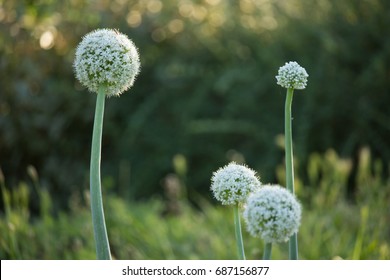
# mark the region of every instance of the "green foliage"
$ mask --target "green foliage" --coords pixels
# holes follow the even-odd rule
[[[369,149],[363,149],[360,153],[356,200],[351,202],[347,197],[346,182],[350,169],[350,161],[339,157],[334,151],[330,150],[324,155],[312,154],[306,171],[311,181],[310,185],[302,185],[300,178],[296,178],[298,197],[302,200],[303,208],[302,224],[298,235],[300,259],[390,259],[390,245],[388,237],[390,233],[389,218],[390,181],[382,179],[380,162],[371,160]],[[129,202],[115,195],[105,195],[105,211],[109,238],[113,257],[117,259],[237,259],[232,208],[212,205],[204,199],[198,199],[199,208],[195,208],[178,194],[183,187],[183,182],[170,178],[171,188],[167,191],[166,200],[152,199],[147,201]],[[8,191],[1,180],[4,201],[7,211],[0,218],[0,259],[95,259],[90,209],[82,203],[79,195],[72,196],[70,211],[52,215],[52,207],[43,207],[40,217],[32,217],[29,211],[28,188],[22,183],[12,191]],[[261,259],[264,245],[261,240],[249,236],[243,223],[243,236],[247,259]],[[288,243],[273,246],[273,259],[288,259]],[[45,190],[38,187],[41,197],[45,197],[46,205],[51,205],[50,197]],[[175,184],[181,185],[175,188]]]
[[[57,210],[69,205],[69,198],[74,191],[81,193],[88,185],[87,176],[95,95],[89,93],[76,82],[72,68],[75,48],[83,35],[98,27],[117,28],[133,39],[140,51],[142,71],[130,93],[109,100],[106,111],[103,140],[103,174],[109,177],[115,190],[133,198],[146,197],[161,191],[160,182],[172,170],[171,159],[179,153],[188,161],[187,183],[189,196],[208,191],[210,173],[237,155],[259,172],[265,181],[274,180],[274,166],[282,161],[282,154],[273,141],[283,130],[284,91],[276,85],[275,76],[279,67],[289,60],[297,60],[310,74],[307,90],[295,94],[293,130],[297,156],[305,163],[310,153],[333,148],[343,156],[355,158],[361,146],[369,146],[374,155],[383,159],[385,174],[390,156],[390,149],[387,143],[390,136],[388,108],[390,82],[387,69],[390,51],[389,16],[390,1],[385,0],[253,1],[184,0],[176,1],[146,0],[86,1],[82,0],[62,1],[0,1],[0,85],[0,164],[6,176],[8,188],[17,187],[19,180],[30,182],[24,171],[31,164],[39,171],[41,182],[52,194]],[[30,206],[38,212],[39,207],[33,199]]]

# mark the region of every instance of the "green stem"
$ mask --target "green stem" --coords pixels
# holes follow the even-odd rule
[[[271,259],[272,249],[272,243],[266,243],[265,245],[263,257],[263,260],[269,260]]]
[[[91,152],[90,173],[90,186],[91,204],[92,218],[96,248],[97,259],[107,260],[111,259],[110,249],[108,239],[104,215],[102,197],[100,172],[101,154],[101,148],[102,136],[105,96],[104,88],[100,86],[97,97],[94,122],[93,131]]]
[[[238,204],[237,204],[233,206],[234,214],[234,218],[235,232],[237,248],[238,255],[240,260],[245,260],[245,255],[243,242],[242,235],[240,218],[239,213],[239,208]]]
[[[290,260],[298,260],[298,247],[297,234],[295,233],[290,237],[289,244],[289,256]]]
[[[292,119],[291,108],[293,96],[294,89],[290,88],[287,89],[287,93],[285,105],[285,151],[286,173],[286,186],[289,191],[294,195],[294,179],[293,158],[292,135]],[[295,234],[290,238],[289,245],[289,258],[294,260],[298,259],[298,252],[297,235]]]
[[[286,185],[288,190],[292,193],[294,193],[294,179],[293,162],[293,158],[292,135],[292,119],[291,108],[293,96],[293,89],[288,89],[286,98],[285,107],[285,153],[286,175]]]

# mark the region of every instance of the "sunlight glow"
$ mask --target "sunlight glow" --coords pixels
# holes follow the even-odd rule
[[[141,24],[142,20],[142,17],[140,12],[138,11],[132,11],[130,12],[129,12],[126,18],[127,23],[132,27],[137,27]]]
[[[40,37],[39,43],[41,48],[46,50],[52,48],[54,45],[54,35],[52,31],[48,30],[49,31],[45,31]]]

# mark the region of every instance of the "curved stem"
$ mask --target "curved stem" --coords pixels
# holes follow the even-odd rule
[[[101,154],[102,131],[103,127],[103,122],[105,98],[104,88],[100,87],[98,92],[96,105],[92,140],[90,170],[90,186],[91,204],[92,218],[94,233],[97,257],[97,259],[109,260],[111,257],[104,215],[102,197],[100,172]]]
[[[286,186],[289,191],[294,195],[294,177],[293,158],[292,135],[292,119],[291,108],[293,96],[293,88],[287,89],[287,93],[285,105],[285,153],[286,175]],[[295,234],[290,238],[289,245],[289,255],[290,259],[294,259],[294,260],[298,259],[298,252],[297,235]]]
[[[245,260],[245,255],[243,242],[242,235],[240,218],[239,213],[239,207],[237,204],[233,206],[234,216],[235,233],[236,239],[237,249],[240,261],[241,260]]]
[[[263,256],[263,260],[269,260],[271,259],[272,249],[272,243],[265,243],[264,253]]]

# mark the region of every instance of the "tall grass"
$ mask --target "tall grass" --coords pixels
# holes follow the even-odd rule
[[[302,199],[304,209],[299,237],[301,259],[390,259],[390,180],[383,178],[383,165],[378,161],[371,160],[369,149],[362,149],[357,167],[356,186],[355,193],[347,195],[347,182],[352,170],[352,161],[340,158],[332,149],[322,155],[313,153],[305,169],[297,163],[297,174],[304,174],[309,184],[303,185],[300,177],[296,175],[296,191]],[[212,205],[207,199],[199,199],[197,210],[182,198],[172,214],[166,213],[167,201],[158,198],[130,203],[115,195],[107,195],[106,205],[107,223],[113,258],[120,259],[235,259],[235,237],[230,224],[225,222],[231,219],[231,211],[225,207]],[[0,178],[2,197],[5,208],[0,217],[0,259],[95,259],[95,250],[92,237],[92,227],[89,207],[79,202],[83,200],[75,194],[70,211],[53,214],[51,197],[48,192],[37,184],[38,198],[43,205],[38,216],[33,216],[29,209],[29,187],[23,182],[11,190],[5,188],[4,180]],[[258,239],[250,237],[244,229],[243,234],[247,259],[262,259],[263,245]],[[273,259],[287,259],[288,243],[273,247]],[[277,172],[281,184],[284,177],[281,167]],[[85,198],[88,202],[88,192]]]

